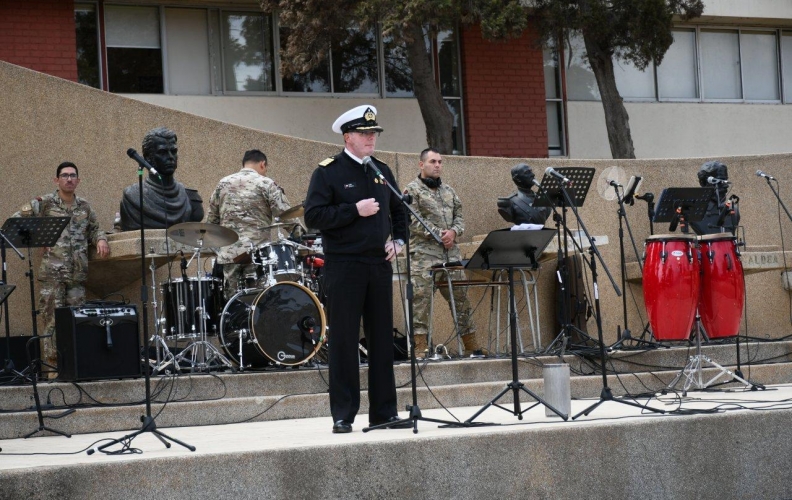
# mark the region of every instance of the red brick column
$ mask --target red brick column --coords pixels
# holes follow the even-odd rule
[[[76,41],[73,0],[0,0],[0,60],[77,82]]]
[[[542,51],[536,40],[536,33],[531,30],[525,32],[520,39],[492,42],[483,39],[479,26],[462,29],[461,43],[464,107],[467,153],[477,156],[514,157],[548,157],[547,124]]]

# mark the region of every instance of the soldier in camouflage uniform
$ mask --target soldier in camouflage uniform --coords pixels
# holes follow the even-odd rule
[[[250,262],[250,249],[259,246],[270,238],[270,230],[264,228],[271,225],[274,217],[291,207],[282,188],[267,176],[267,159],[265,154],[258,150],[250,150],[245,153],[242,161],[243,167],[240,171],[225,177],[218,184],[210,199],[207,222],[224,226],[235,230],[239,236],[239,240],[232,245],[222,248],[218,254],[217,263],[224,265],[225,295],[228,300],[244,285],[245,276],[256,272],[256,266]],[[296,219],[284,221],[300,225]]]
[[[88,245],[96,245],[98,257],[103,258],[109,255],[109,247],[105,233],[98,226],[96,214],[86,200],[76,196],[75,191],[80,181],[77,168],[72,162],[64,162],[57,167],[54,181],[57,187],[55,192],[34,199],[22,207],[13,217],[35,216],[70,217],[71,221],[61,235],[55,246],[43,249],[43,256],[38,274],[39,288],[39,306],[41,334],[54,334],[51,338],[42,339],[41,344],[43,361],[53,366],[57,366],[57,356],[54,312],[56,307],[79,305],[84,303],[88,261]]]
[[[421,152],[419,165],[420,171],[418,178],[409,183],[405,189],[405,193],[411,195],[413,199],[412,205],[436,235],[440,237],[443,243],[442,248],[418,221],[412,219],[410,226],[411,275],[414,287],[413,318],[416,354],[421,357],[427,349],[430,298],[432,293],[432,279],[431,266],[438,263],[461,260],[461,254],[456,240],[464,230],[464,222],[461,211],[461,202],[453,189],[441,181],[442,157],[436,150],[429,148]],[[464,289],[457,287],[454,291],[454,300],[461,337],[464,343],[465,355],[484,355],[475,336],[475,328],[471,316],[471,307]],[[447,286],[442,286],[439,290],[450,306],[450,300]],[[464,279],[463,271],[451,272],[452,279]],[[435,279],[439,276],[444,277],[443,273],[435,275]]]

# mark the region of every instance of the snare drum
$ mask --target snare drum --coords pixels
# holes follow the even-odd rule
[[[282,282],[263,290],[245,290],[234,295],[224,308],[220,324],[220,342],[228,356],[240,365],[240,354],[245,367],[262,367],[269,364],[284,365],[302,365],[315,355],[324,341],[326,321],[321,304],[312,292],[298,283]]]
[[[665,234],[649,236],[645,243],[645,255],[643,275],[644,301],[654,337],[661,341],[681,341],[689,338],[695,317],[700,291],[700,264],[695,235],[685,235]]]
[[[199,292],[198,278],[192,276],[186,280],[180,278],[159,284],[163,295],[164,316],[164,330],[166,338],[170,339],[189,338],[197,337],[200,333]],[[222,309],[222,291],[221,280],[210,277],[200,277],[200,293],[203,299],[206,322],[206,334],[217,335],[219,315]]]
[[[270,243],[263,245],[256,250],[257,257],[253,260],[261,265],[261,273],[267,277],[272,276],[276,282],[292,281],[295,282],[299,280],[301,276],[301,270],[297,264],[295,247],[290,241],[281,241],[276,243]]]
[[[699,237],[702,257],[702,278],[699,310],[702,324],[709,339],[731,337],[738,335],[743,314],[745,293],[743,268],[737,249],[736,238],[729,233],[704,235]]]

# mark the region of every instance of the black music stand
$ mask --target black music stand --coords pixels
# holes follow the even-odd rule
[[[14,217],[7,219],[0,230],[6,235],[13,246],[28,248],[28,270],[27,274],[29,285],[31,306],[32,329],[33,337],[38,337],[36,299],[34,288],[34,275],[31,249],[35,247],[50,247],[55,246],[64,230],[71,221],[71,217]]]
[[[669,231],[674,233],[679,225],[681,233],[689,233],[689,223],[701,221],[705,216],[709,202],[716,189],[712,187],[701,187],[697,188],[667,188],[662,191],[652,222],[670,222]]]
[[[511,231],[506,229],[490,232],[465,267],[469,269],[508,269],[510,330],[512,373],[512,381],[496,396],[463,423],[467,425],[472,424],[474,419],[491,406],[495,406],[513,414],[522,420],[523,413],[540,404],[544,405],[564,420],[568,420],[568,415],[561,412],[528,389],[519,381],[517,355],[517,318],[513,272],[515,268],[538,268],[538,257],[557,233],[553,229],[548,229],[521,231]],[[513,394],[514,409],[512,411],[496,402],[510,390]],[[527,408],[521,410],[520,390],[531,396],[537,402]]]
[[[573,323],[571,318],[572,300],[570,287],[569,270],[567,266],[569,252],[568,243],[570,238],[582,256],[583,250],[567,226],[567,208],[572,207],[582,207],[595,174],[595,168],[589,167],[562,167],[554,170],[561,176],[569,180],[568,184],[558,177],[546,172],[539,187],[539,195],[535,198],[534,207],[561,207],[561,217],[555,212],[553,217],[555,222],[558,240],[557,265],[561,288],[560,315],[559,322],[562,326],[560,332],[543,352],[549,353],[557,343],[561,343],[560,355],[562,359],[572,332],[576,332],[583,342],[594,342],[593,338]],[[562,237],[562,230],[569,238]],[[565,190],[569,199],[564,196]]]

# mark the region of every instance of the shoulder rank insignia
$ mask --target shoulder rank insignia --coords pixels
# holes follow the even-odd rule
[[[319,162],[318,166],[325,167],[329,165],[335,161],[335,158],[333,157],[329,157]]]

